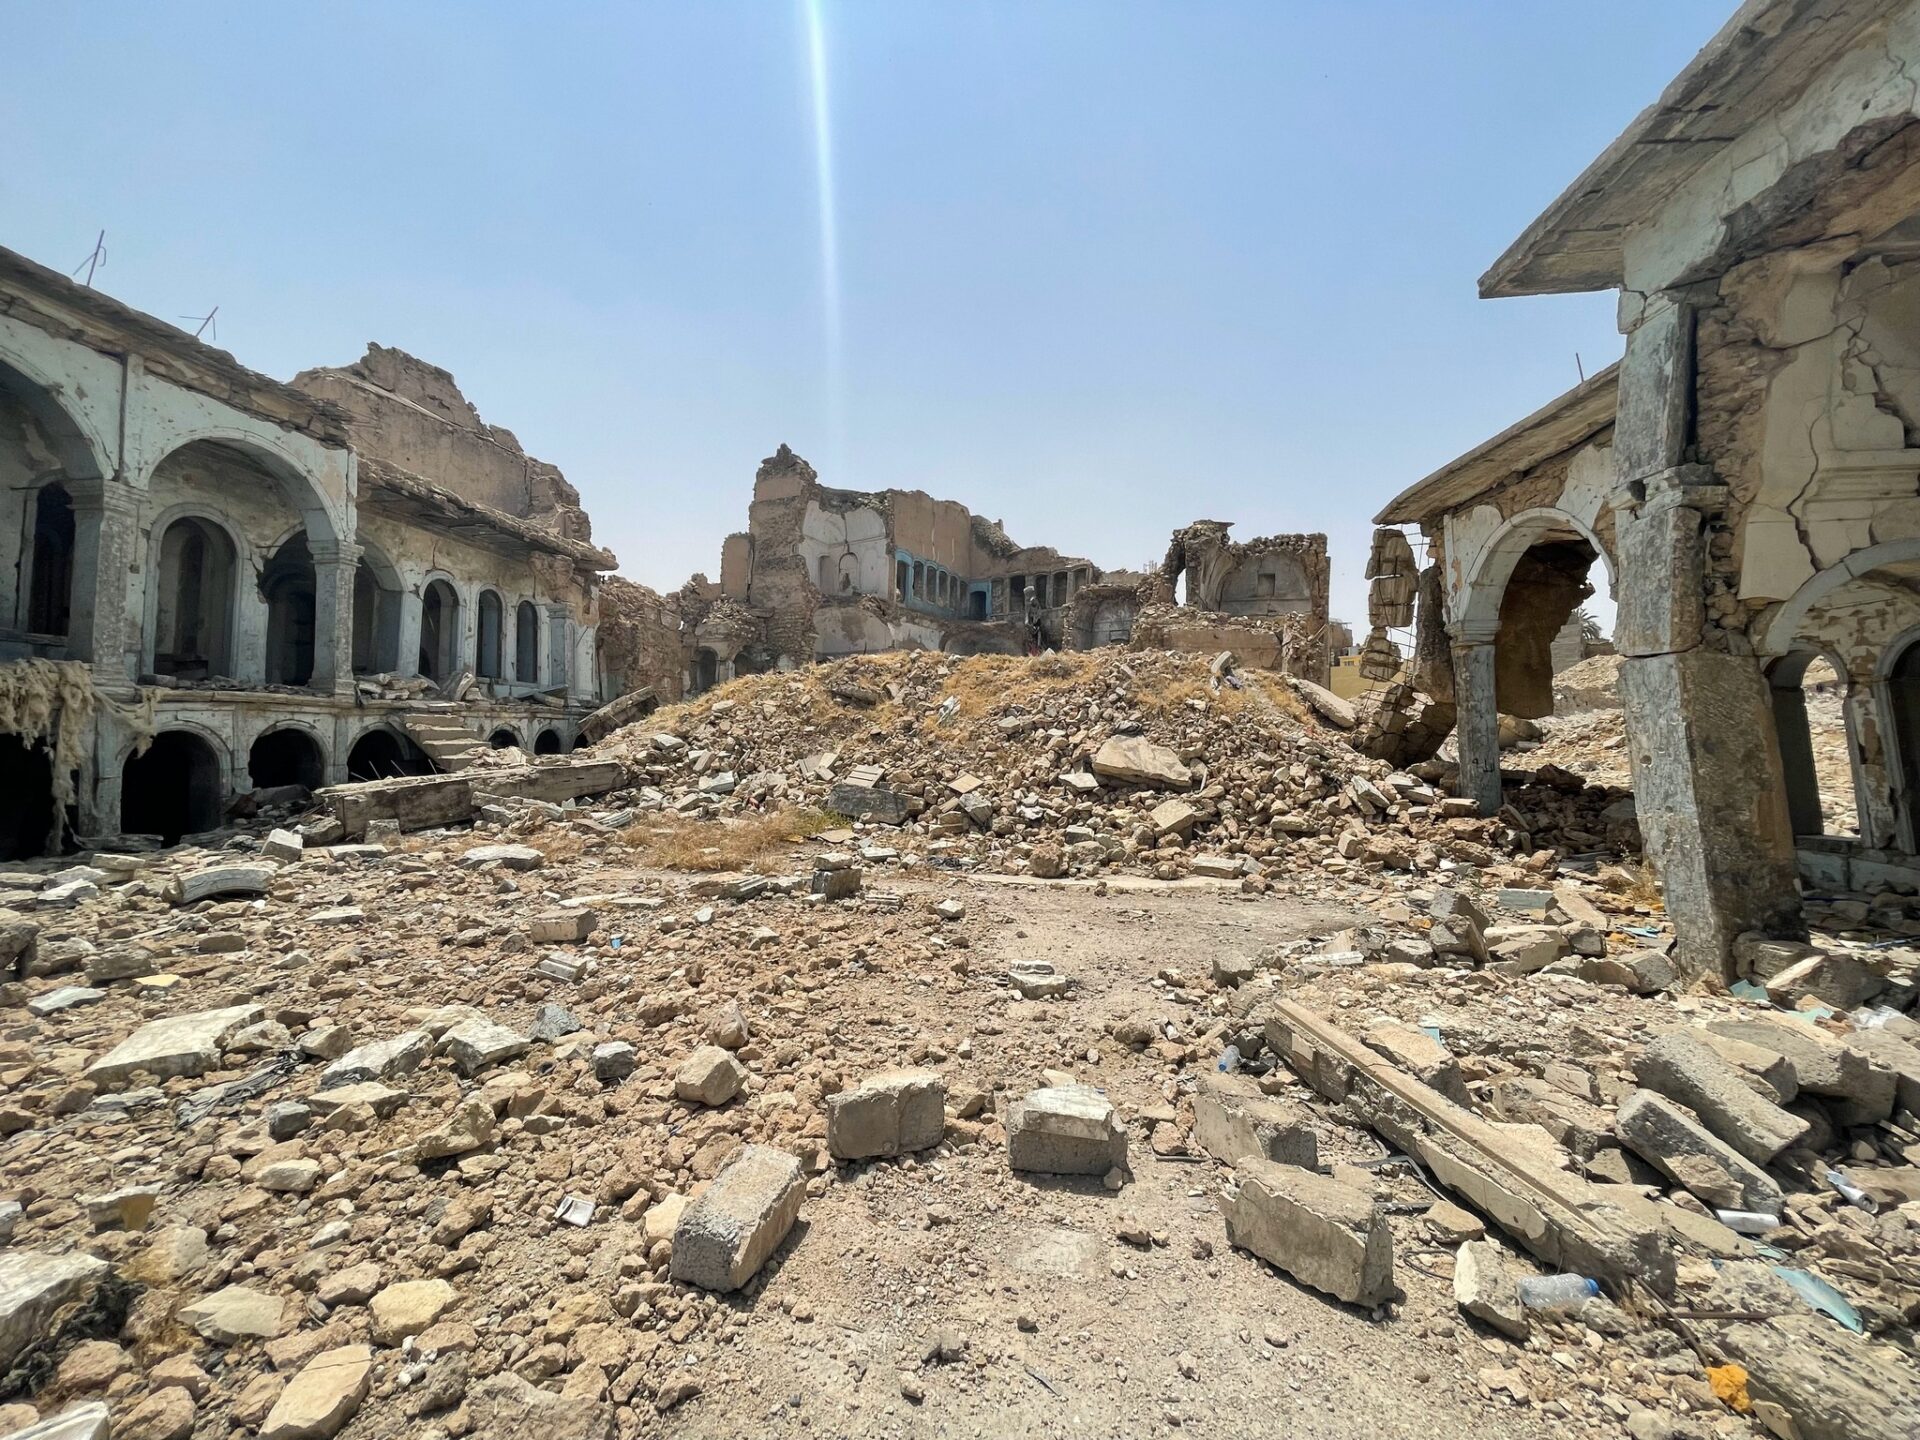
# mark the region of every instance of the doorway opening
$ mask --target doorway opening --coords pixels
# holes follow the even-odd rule
[[[218,829],[222,815],[222,789],[219,758],[210,742],[190,732],[176,730],[159,733],[144,754],[130,755],[121,772],[121,829],[128,833],[158,836],[165,845],[176,845],[184,836]]]
[[[297,728],[288,727],[267,732],[255,740],[249,751],[248,772],[252,787],[259,789],[298,784],[312,792],[325,784],[325,763],[319,744],[306,732]]]

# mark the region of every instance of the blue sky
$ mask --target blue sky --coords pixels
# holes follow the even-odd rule
[[[1727,19],[1733,0],[1617,0],[1603,11],[1534,3],[822,0],[839,303],[830,322],[805,11],[799,0],[628,3],[26,4],[0,5],[0,39],[19,58],[0,93],[0,243],[66,270],[109,232],[100,288],[171,321],[219,307],[217,343],[269,375],[352,361],[374,339],[449,368],[484,415],[568,473],[627,574],[664,589],[717,566],[722,535],[743,526],[756,462],[786,441],[839,486],[923,488],[1001,520],[1022,544],[1054,544],[1114,569],[1157,559],[1172,528],[1198,517],[1234,520],[1238,535],[1325,529],[1333,540],[1335,612],[1363,620],[1367,521],[1388,496],[1569,386],[1619,353],[1611,296],[1479,302],[1475,278]]]

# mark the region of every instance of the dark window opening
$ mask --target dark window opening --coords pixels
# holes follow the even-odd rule
[[[311,681],[314,666],[316,619],[316,576],[305,532],[298,532],[281,545],[263,571],[259,588],[267,607],[266,681],[270,684],[305,686]]]
[[[535,740],[535,754],[540,755],[558,754],[562,752],[562,743],[558,732],[550,727],[541,731]]]
[[[520,743],[517,735],[512,730],[502,727],[492,732],[488,739],[488,743],[491,748],[497,750],[517,747]]]
[[[58,842],[51,751],[43,744],[30,745],[18,735],[0,735],[0,793],[6,796],[5,804],[0,804],[0,861],[20,860],[45,854]]]
[[[398,670],[400,599],[398,589],[384,584],[374,567],[363,557],[356,565],[353,605],[352,669],[355,674],[389,673]]]
[[[531,602],[523,601],[517,606],[516,617],[515,677],[518,682],[526,684],[536,683],[538,679],[537,656],[538,617],[536,608]]]
[[[251,745],[247,769],[252,786],[257,789],[299,784],[310,791],[320,789],[325,783],[325,763],[319,744],[307,733],[296,728],[282,728],[262,735]]]
[[[503,679],[504,669],[502,660],[504,618],[501,598],[493,591],[483,591],[479,596],[477,612],[478,635],[477,642],[476,673],[481,679]]]
[[[69,631],[75,540],[75,522],[71,498],[62,484],[54,483],[42,487],[36,498],[32,548],[27,629],[32,634],[65,637]]]
[[[409,737],[384,728],[376,728],[363,735],[350,750],[347,764],[349,780],[357,782],[407,776],[422,776],[438,773],[431,760]]]
[[[121,791],[121,828],[126,833],[158,836],[165,845],[177,844],[184,836],[211,831],[220,826],[223,800],[218,756],[209,742],[187,731],[169,731],[158,734],[144,754],[131,755],[123,765]]]
[[[202,680],[229,673],[231,666],[230,644],[236,558],[232,541],[221,528],[194,517],[182,517],[168,526],[160,544],[159,593],[154,650],[154,669],[159,674],[183,680]]]
[[[422,596],[422,615],[418,659],[418,673],[426,678],[443,683],[452,677],[458,654],[459,603],[452,586],[441,580],[435,580],[428,585]]]

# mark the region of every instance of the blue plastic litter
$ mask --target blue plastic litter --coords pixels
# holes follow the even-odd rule
[[[1805,1271],[1781,1265],[1771,1265],[1770,1269],[1814,1309],[1832,1318],[1854,1333],[1864,1333],[1864,1326],[1858,1311],[1829,1283]]]

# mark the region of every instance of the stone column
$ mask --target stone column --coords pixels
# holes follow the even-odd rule
[[[1457,715],[1455,735],[1459,766],[1458,794],[1475,801],[1482,816],[1493,816],[1502,805],[1495,660],[1496,623],[1491,625],[1459,625],[1452,639],[1453,688]]]
[[[421,671],[418,663],[423,617],[423,598],[419,588],[406,588],[404,584],[399,593],[399,616],[395,673],[401,676],[418,676]]]
[[[1768,686],[1745,638],[1707,623],[1707,524],[1726,504],[1727,492],[1705,465],[1685,463],[1690,445],[1694,379],[1692,310],[1679,295],[1622,298],[1628,348],[1620,372],[1615,451],[1618,486],[1613,498],[1619,587],[1616,645],[1621,655],[1620,692],[1628,733],[1638,819],[1647,855],[1657,869],[1676,932],[1674,959],[1683,978],[1732,977],[1731,943],[1740,932],[1801,933],[1793,838]]]
[[[542,680],[542,689],[571,688],[572,635],[572,611],[565,604],[550,604],[545,607],[548,633],[548,662]]]
[[[315,574],[315,611],[314,662],[309,688],[323,694],[350,695],[355,687],[352,670],[353,598],[359,547],[351,541],[309,539]]]
[[[83,479],[66,482],[76,519],[68,650],[70,657],[91,662],[95,683],[111,693],[127,694],[138,676],[139,625],[129,623],[133,573],[139,558],[139,494],[130,486],[112,480]],[[144,580],[151,579],[148,566],[140,571]]]

